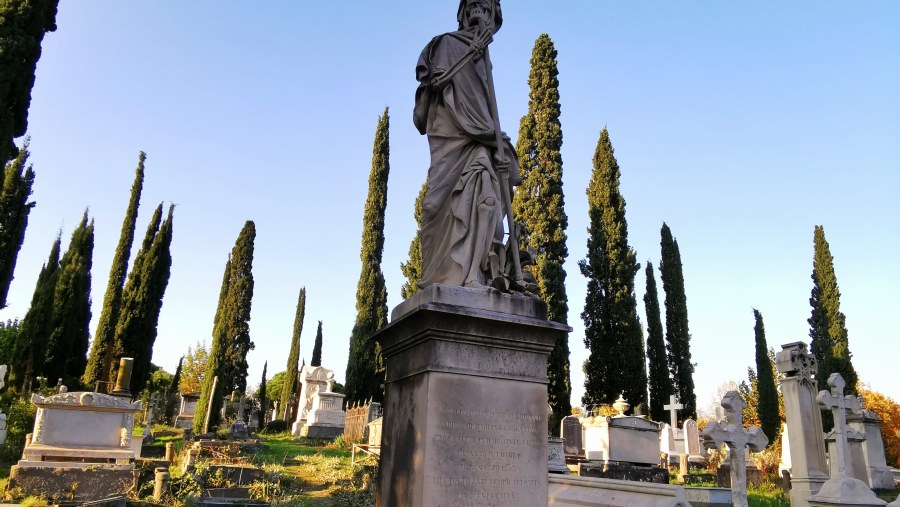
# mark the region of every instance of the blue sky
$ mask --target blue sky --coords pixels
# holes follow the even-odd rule
[[[245,219],[255,220],[257,229],[249,384],[258,384],[264,360],[272,374],[285,368],[298,290],[305,285],[308,297],[301,352],[308,361],[318,319],[324,321],[324,363],[343,381],[354,312],[362,220],[376,119],[387,105],[391,115],[391,165],[383,266],[391,308],[400,302],[400,267],[416,229],[411,208],[429,164],[427,144],[411,124],[415,61],[430,37],[455,28],[456,1],[419,3],[353,2],[306,7],[300,2],[124,2],[60,2],[57,32],[46,35],[29,117],[36,199],[3,319],[25,315],[39,270],[60,227],[66,242],[86,206],[97,223],[92,292],[95,328],[139,150],[148,152],[138,238],[158,202],[176,203],[172,274],[161,314],[153,361],[171,371],[190,344],[209,340],[224,262]],[[895,1],[698,2],[506,1],[504,26],[491,48],[502,124],[514,138],[527,105],[529,59],[535,38],[546,31],[558,49],[569,258],[567,262],[573,401],[577,404],[583,391],[582,363],[586,358],[581,320],[586,284],[575,263],[586,256],[586,188],[599,131],[608,126],[622,172],[621,191],[626,200],[630,242],[640,262],[659,264],[659,228],[665,220],[679,242],[684,268],[699,407],[705,408],[722,382],[743,380],[753,360],[753,307],[763,312],[769,346],[807,339],[813,226],[823,224],[834,257],[855,365],[862,381],[900,401],[900,385],[895,378],[899,273],[892,263],[900,249],[898,189],[900,182],[900,4]],[[642,269],[635,282],[639,302],[646,286]]]

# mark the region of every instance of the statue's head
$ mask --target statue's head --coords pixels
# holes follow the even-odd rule
[[[500,0],[461,0],[459,6],[457,16],[460,30],[480,24],[489,25],[493,20],[493,27],[495,33],[499,30],[502,24],[502,12],[500,4]]]

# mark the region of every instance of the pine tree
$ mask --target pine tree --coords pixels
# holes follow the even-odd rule
[[[409,257],[407,262],[401,263],[401,271],[407,280],[401,288],[401,296],[404,300],[410,298],[419,291],[418,283],[421,278],[422,262],[421,240],[420,235],[421,225],[422,209],[428,183],[427,178],[415,200],[414,211],[414,216],[417,226],[417,232],[409,247]]]
[[[61,246],[61,232],[54,241],[47,261],[40,272],[35,288],[30,306],[21,324],[21,328],[13,350],[13,361],[11,365],[11,377],[10,384],[19,386],[24,393],[30,389],[32,379],[42,371],[46,357],[47,349],[47,342],[51,329],[54,291],[59,274],[59,265]]]
[[[55,31],[58,0],[0,0],[0,166],[4,166],[17,152],[13,139],[24,135],[27,130],[28,111],[31,99],[31,92],[35,82],[35,72],[37,63],[41,55],[41,46],[45,33]]]
[[[262,429],[265,427],[265,418],[266,408],[268,403],[266,389],[267,361],[264,364],[258,398],[260,407],[258,413],[258,427]]]
[[[121,311],[115,332],[115,342],[123,345],[122,356],[134,358],[131,381],[132,392],[141,392],[151,372],[152,348],[157,335],[157,325],[170,274],[171,260],[170,248],[173,234],[173,219],[174,205],[170,205],[167,216],[153,236],[149,249],[139,251],[135,260],[135,264],[123,291]],[[154,215],[161,211],[161,204]]]
[[[345,392],[347,402],[370,400],[381,401],[384,389],[384,369],[379,346],[370,338],[387,323],[387,294],[381,264],[384,242],[384,225],[389,173],[389,115],[386,107],[383,114],[379,117],[376,128],[368,193],[363,220],[361,253],[361,271],[358,283],[356,304],[357,316],[351,333]]]
[[[754,309],[755,327],[754,325],[755,343],[756,373],[758,394],[758,402],[757,411],[762,431],[769,438],[769,442],[773,443],[780,432],[781,420],[779,413],[779,403],[774,374],[768,352],[762,315],[758,310]]]
[[[587,190],[590,222],[587,246],[587,258],[578,263],[582,273],[588,279],[587,296],[582,318],[585,324],[585,344],[589,351],[589,357],[585,367],[585,393],[582,400],[587,406],[613,402],[620,394],[635,407],[639,405],[647,406],[647,378],[643,338],[636,306],[636,297],[634,293],[634,278],[640,267],[635,253],[628,244],[625,202],[619,191],[620,172],[607,129],[600,134],[593,161],[594,170]]]
[[[696,396],[693,378],[694,366],[691,360],[687,307],[681,258],[677,242],[673,237],[669,228],[664,222],[661,228],[661,261],[660,270],[665,294],[667,351],[670,370],[674,384],[674,392],[684,407],[680,414],[682,419],[692,418],[696,419]]]
[[[286,368],[285,387],[282,391],[279,406],[282,407],[283,419],[287,421],[291,420],[291,406],[290,399],[297,387],[299,377],[298,366],[300,354],[300,341],[305,315],[306,291],[305,287],[300,289],[295,313],[295,317],[292,336]]]
[[[34,181],[34,173],[32,167],[25,168],[29,154],[27,139],[25,145],[19,152],[15,159],[5,166],[4,177],[0,191],[0,309],[5,308],[9,288],[12,281],[19,251],[23,242],[30,212],[36,203],[27,201],[32,193],[32,188]]]
[[[51,382],[61,377],[66,385],[73,386],[77,384],[84,370],[90,334],[89,327],[91,316],[91,301],[90,297],[92,256],[94,243],[94,220],[88,221],[88,214],[85,210],[80,224],[73,232],[68,249],[60,260],[59,276],[54,289],[50,332],[47,342],[47,356],[42,373]]]
[[[111,267],[103,304],[83,380],[86,387],[94,387],[97,381],[109,380],[113,362],[115,328],[120,315],[122,294],[126,280],[128,261],[130,257],[144,177],[144,164],[146,157],[145,152],[140,152],[131,193]]]
[[[671,381],[669,374],[659,302],[654,270],[652,264],[648,260],[645,272],[646,278],[646,291],[643,298],[646,314],[648,330],[647,349],[649,372],[648,376],[649,392],[649,411],[651,419],[658,421],[666,421],[667,411],[662,407],[669,402],[672,391]]]
[[[318,321],[318,326],[311,358],[310,366],[321,366],[322,344],[323,337],[322,332],[322,320]]]
[[[200,397],[197,402],[193,422],[194,431],[198,433],[202,432],[210,398],[214,399],[214,406],[209,420],[214,427],[218,422],[218,415],[222,405],[223,392],[221,378],[228,374],[227,364],[225,355],[227,346],[224,324],[231,272],[232,254],[229,254],[224,270],[212,333],[212,342],[204,366],[200,389]],[[220,377],[213,392],[213,377]]]
[[[845,394],[856,395],[858,378],[851,361],[852,355],[849,349],[848,334],[845,315],[840,311],[840,292],[834,268],[833,257],[822,226],[815,226],[814,235],[814,262],[812,275],[813,283],[810,299],[812,311],[808,321],[810,325],[811,351],[818,360],[818,378],[819,389],[828,389],[827,380],[832,373],[840,373],[846,383]]]
[[[568,306],[565,285],[566,272],[563,265],[568,253],[566,245],[567,217],[564,210],[564,197],[562,183],[563,169],[561,153],[562,139],[558,85],[557,53],[548,34],[541,34],[535,42],[530,63],[528,112],[521,118],[518,140],[516,147],[523,181],[517,190],[513,202],[513,210],[516,221],[522,223],[527,233],[520,238],[522,248],[536,253],[531,272],[537,282],[541,299],[548,305],[548,319],[567,325]],[[568,336],[556,342],[548,360],[548,401],[552,411],[548,421],[551,432],[557,430],[563,417],[571,414],[571,393]]]

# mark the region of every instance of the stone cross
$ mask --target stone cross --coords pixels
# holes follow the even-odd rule
[[[724,442],[728,447],[731,476],[732,499],[734,507],[747,507],[746,466],[745,447],[749,446],[750,450],[758,452],[765,448],[769,441],[758,426],[745,431],[742,421],[742,412],[745,405],[737,391],[729,391],[721,401],[726,417],[724,422],[714,421],[707,424],[701,434],[706,442],[707,447],[720,448]]]
[[[816,399],[823,408],[831,410],[834,418],[834,427],[833,432],[835,437],[839,476],[844,477],[850,477],[851,460],[847,438],[847,429],[846,410],[856,412],[860,410],[859,399],[851,395],[844,395],[845,381],[839,373],[832,373],[828,380],[828,384],[831,388],[831,392],[824,390],[820,391]]]
[[[246,397],[240,397],[239,400],[238,407],[238,411],[237,418],[240,420],[244,420],[245,398]]]
[[[674,394],[670,396],[670,404],[664,405],[664,410],[670,411],[670,418],[671,422],[670,424],[673,429],[677,427],[677,411],[684,408],[683,404],[677,403],[677,399]]]

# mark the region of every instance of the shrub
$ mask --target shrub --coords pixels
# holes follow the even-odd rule
[[[272,420],[266,424],[264,430],[263,428],[263,433],[269,434],[280,433],[288,431],[289,427],[288,422],[284,420]]]

